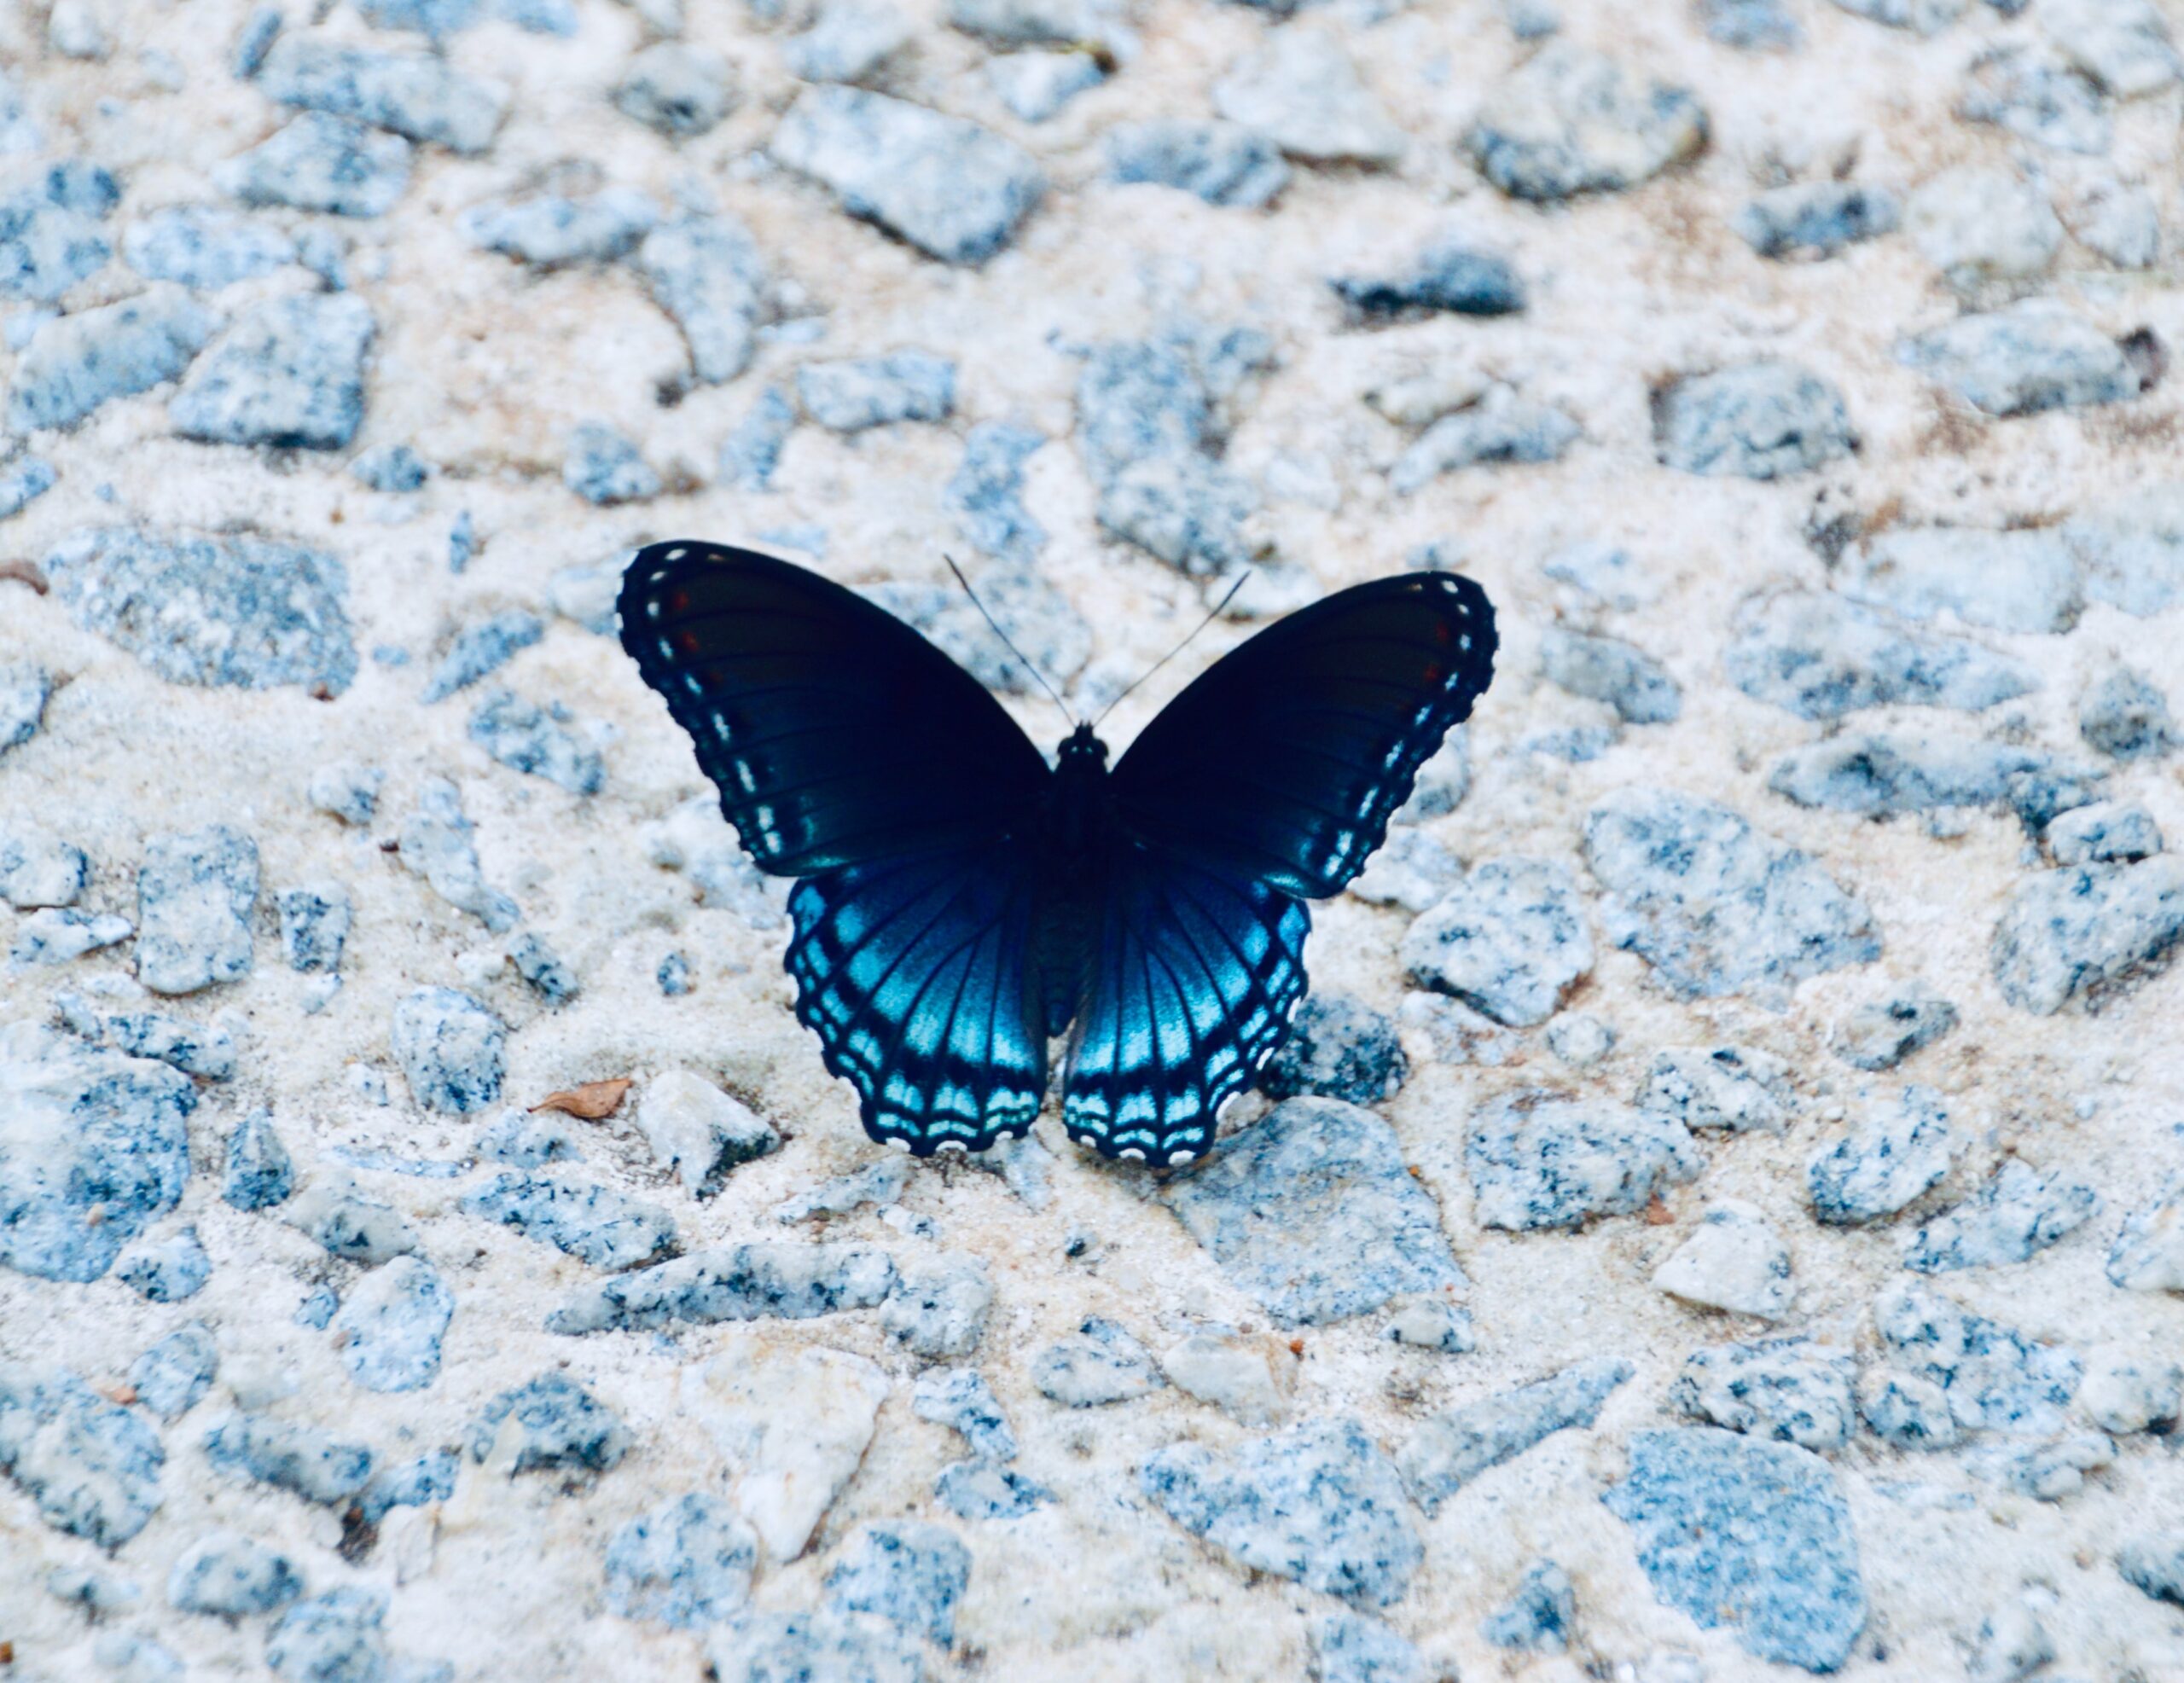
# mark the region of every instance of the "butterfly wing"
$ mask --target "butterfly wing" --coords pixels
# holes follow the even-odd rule
[[[1294,896],[1317,899],[1340,891],[1384,840],[1389,819],[1409,797],[1417,770],[1490,684],[1496,642],[1492,608],[1480,587],[1451,573],[1419,572],[1369,583],[1336,593],[1261,631],[1201,675],[1144,728],[1113,772],[1115,801],[1124,827],[1136,838],[1217,864]]]
[[[761,869],[804,878],[851,865],[989,843],[1025,821],[1051,775],[1028,738],[983,687],[915,631],[863,598],[805,569],[748,551],[687,540],[642,548],[626,568],[619,599],[624,645],[694,743],[700,766],[719,791],[723,811]]]
[[[1299,900],[1271,885],[1175,854],[1133,844],[1125,848],[1111,882],[1070,1047],[1063,1120],[1072,1137],[1112,1157],[1135,1156],[1161,1164],[1188,1161],[1209,1149],[1222,1104],[1252,1083],[1260,1065],[1279,1044],[1308,985],[1301,957],[1310,920]]]
[[[867,1133],[925,1156],[945,1146],[982,1152],[1004,1135],[1023,1133],[1038,1113],[1046,1086],[1046,1044],[1031,958],[1033,870],[1024,844],[1010,840],[985,848],[852,865],[799,883],[788,902],[794,930],[785,962],[799,989],[798,1019],[818,1035],[828,1070],[855,1088]]]

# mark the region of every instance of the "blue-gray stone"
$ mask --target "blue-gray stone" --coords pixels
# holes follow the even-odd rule
[[[572,430],[562,471],[563,482],[584,501],[600,506],[645,500],[659,495],[664,485],[658,473],[646,462],[635,443],[608,424],[587,421]]]
[[[1956,113],[1966,120],[1993,124],[2018,138],[2060,151],[2090,156],[2107,153],[2113,141],[2113,128],[2101,90],[2081,70],[2022,47],[2006,47],[1980,54],[1966,69],[1965,85],[1955,104]]]
[[[462,230],[473,243],[537,267],[550,268],[583,262],[605,263],[627,255],[659,222],[659,209],[648,195],[627,188],[608,188],[578,200],[551,193],[518,200],[489,200],[465,212],[460,220]]]
[[[0,200],[0,296],[49,304],[105,266],[112,254],[112,246],[98,223],[113,207],[95,185],[98,176],[113,184],[103,171],[87,175],[95,166],[65,164],[53,166],[39,178]]]
[[[340,1306],[339,1297],[330,1287],[322,1285],[315,1289],[299,1303],[292,1318],[298,1326],[322,1331],[328,1325]]]
[[[1550,1435],[1571,1427],[1592,1425],[1605,1402],[1633,1372],[1628,1362],[1603,1357],[1576,1364],[1535,1383],[1429,1418],[1414,1433],[1399,1456],[1402,1475],[1414,1500],[1431,1516],[1448,1498],[1478,1476],[1527,1451]]]
[[[2004,418],[2058,408],[2109,403],[2135,398],[2157,378],[2160,356],[2158,345],[2129,339],[2118,342],[2053,300],[2035,298],[2001,311],[1960,316],[1937,328],[1903,340],[1896,348],[1897,361],[1924,374],[1989,415]]]
[[[1058,114],[1073,98],[1104,83],[1107,77],[1093,54],[1086,51],[1036,49],[996,55],[987,61],[987,80],[1003,105],[1025,123],[1043,123]]]
[[[1833,257],[1848,246],[1896,231],[1902,213],[1896,195],[1887,189],[1854,183],[1828,181],[1781,187],[1761,193],[1732,218],[1732,226],[1760,257],[1775,259]]]
[[[886,0],[830,0],[810,27],[782,44],[781,59],[790,73],[804,81],[856,84],[871,79],[910,43],[914,33],[906,17]]]
[[[1838,390],[1830,382],[1798,364],[1771,359],[1743,363],[1702,376],[1686,376],[1655,394],[1654,427],[1659,460],[1686,473],[1769,480],[1813,470],[1851,452],[1858,444]]]
[[[337,1506],[362,1489],[371,1471],[374,1458],[369,1448],[343,1442],[317,1428],[247,1413],[231,1414],[208,1431],[202,1444],[208,1459],[221,1470],[289,1491],[313,1503]]]
[[[158,1477],[166,1458],[156,1429],[141,1414],[106,1402],[74,1374],[56,1369],[39,1374],[14,1367],[0,1373],[0,1467],[31,1500],[46,1524],[107,1550],[114,1550],[137,1535],[161,1504]]]
[[[365,1196],[349,1176],[330,1174],[315,1178],[285,1213],[284,1219],[334,1256],[372,1268],[416,1250],[416,1233],[405,1217],[387,1204]]]
[[[2021,1159],[2011,1157],[1972,1197],[1942,1213],[1919,1231],[1904,1266],[1927,1274],[2024,1262],[2079,1228],[2098,1211],[2100,1201],[2091,1187],[2060,1176],[2044,1175]]]
[[[384,1591],[343,1586],[294,1603],[283,1612],[266,1634],[266,1663],[283,1683],[392,1683],[395,1676],[386,1648],[382,1628],[387,1602]]]
[[[733,217],[690,214],[662,223],[646,236],[634,261],[657,304],[680,328],[690,352],[692,374],[700,383],[717,385],[734,380],[747,368],[754,350],[757,323],[766,301],[767,282],[764,263],[746,228]]]
[[[1618,639],[1553,629],[1548,632],[1542,647],[1542,670],[1549,681],[1569,694],[1606,704],[1627,724],[1671,723],[1681,715],[1682,688],[1659,663],[1635,647]]]
[[[1737,611],[1734,640],[1724,654],[1724,666],[1732,682],[1746,694],[1813,720],[1833,719],[1862,709],[1886,705],[1920,705],[1978,712],[2028,693],[2040,682],[2030,666],[1966,639],[1912,632],[1889,616],[1830,593],[1791,592],[1751,599]]]
[[[606,1186],[579,1184],[518,1172],[504,1173],[464,1197],[462,1206],[466,1213],[505,1225],[597,1268],[618,1271],[652,1262],[673,1250],[676,1236],[672,1217],[660,1207],[630,1198]]]
[[[172,1421],[188,1411],[207,1393],[218,1372],[218,1351],[212,1332],[201,1323],[191,1322],[174,1331],[144,1350],[129,1369],[129,1379],[137,1402],[166,1421]]]
[[[47,908],[24,917],[18,925],[17,938],[9,953],[11,962],[19,967],[63,964],[90,951],[113,945],[131,937],[135,929],[129,920],[116,914],[91,915],[69,909]]]
[[[818,425],[848,434],[893,422],[944,421],[953,410],[957,365],[953,361],[920,351],[905,351],[882,357],[809,363],[797,369],[797,393],[805,415]]]
[[[1809,1451],[1702,1428],[1639,1431],[1632,1436],[1630,1472],[1603,1500],[1634,1532],[1639,1558],[1658,1599],[1710,1629],[1730,1624],[1743,1648],[1760,1658],[1819,1672],[1834,1670],[1847,1657],[1867,1616],[1856,1541],[1833,1471]]]
[[[431,1110],[459,1116],[485,1108],[498,1100],[502,1078],[505,1031],[498,1019],[473,996],[443,987],[413,989],[398,1003],[392,1020],[390,1047],[418,1103]]]
[[[72,427],[110,402],[180,378],[214,331],[215,319],[181,291],[156,289],[142,296],[49,319],[39,326],[18,359],[8,408],[9,424],[18,431]]]
[[[290,968],[299,972],[338,972],[352,918],[351,902],[346,888],[338,882],[322,880],[282,891],[276,897],[284,952]]]
[[[2184,861],[2166,853],[2134,863],[2081,865],[2036,874],[2021,882],[2013,891],[1990,943],[1990,967],[2005,997],[2019,1008],[2038,1015],[2053,1015],[2076,997],[2097,1010],[2114,990],[2162,963],[2184,937]]]
[[[459,792],[447,779],[427,778],[420,788],[418,809],[405,819],[398,839],[398,857],[405,868],[425,877],[434,893],[451,906],[476,916],[494,933],[503,932],[515,925],[521,909],[512,897],[485,884],[473,839],[473,827],[462,813]]]
[[[880,94],[831,85],[805,89],[777,127],[769,149],[781,163],[828,188],[849,214],[872,221],[942,262],[981,264],[1002,248],[1045,193],[1046,181],[1031,156],[1013,143],[972,123]]]
[[[1507,387],[1496,386],[1478,403],[1436,421],[1408,447],[1390,469],[1389,485],[1400,495],[1414,494],[1441,474],[1478,465],[1547,463],[1557,461],[1583,435],[1578,423],[1557,406],[1523,398]]]
[[[166,1593],[170,1604],[180,1610],[235,1618],[274,1611],[300,1597],[305,1586],[301,1571],[288,1556],[234,1533],[216,1532],[200,1539],[177,1558],[167,1579]]]
[[[251,1111],[238,1123],[228,1142],[222,1190],[223,1199],[239,1210],[253,1211],[276,1206],[290,1196],[295,1181],[292,1158],[277,1135],[270,1111],[261,1107]]]
[[[909,1263],[903,1268],[895,1290],[882,1308],[880,1322],[888,1333],[917,1355],[929,1359],[961,1357],[968,1355],[979,1343],[995,1295],[983,1262],[975,1256],[944,1256]]]
[[[976,1370],[965,1367],[933,1367],[918,1375],[913,1389],[913,1410],[920,1419],[947,1427],[961,1436],[973,1455],[983,1460],[1008,1460],[1017,1454],[1017,1441],[988,1382]]]
[[[619,1328],[653,1328],[681,1321],[696,1324],[772,1318],[799,1320],[877,1305],[890,1294],[897,1280],[888,1253],[870,1247],[822,1241],[817,1243],[759,1242],[694,1253],[579,1289],[546,1320],[548,1331],[570,1335]]]
[[[1709,38],[1724,45],[1746,51],[1793,51],[1802,44],[1804,30],[1778,0],[1701,0],[1696,13]]]
[[[2134,803],[2104,801],[2060,814],[2048,825],[2046,838],[2058,863],[2065,866],[2088,863],[2123,863],[2152,856],[2163,850],[2163,839],[2157,821],[2146,809]]]
[[[596,793],[604,782],[604,762],[599,752],[581,735],[558,722],[553,714],[503,689],[494,693],[480,702],[469,720],[468,737],[497,762],[520,772],[541,777],[579,797]]]
[[[83,1283],[102,1277],[124,1247],[179,1200],[189,1164],[186,1120],[195,1105],[189,1079],[162,1064],[127,1058],[26,1020],[0,1028],[0,1078],[12,1094],[11,1139],[39,1144],[34,1152],[0,1143],[0,1263],[38,1278]]]
[[[1728,808],[1665,789],[1634,787],[1618,792],[1593,809],[1586,821],[1584,848],[1588,865],[1606,891],[1600,918],[1611,943],[1643,956],[1668,989],[1681,997],[1711,997],[1756,989],[1780,991],[1809,976],[1876,960],[1882,946],[1869,908],[1844,890],[1810,857],[1758,832]]]
[[[678,40],[657,42],[634,55],[614,90],[615,104],[628,116],[672,140],[689,139],[712,131],[727,115],[737,101],[729,64],[719,54]]]
[[[343,1363],[355,1383],[373,1392],[401,1392],[421,1389],[438,1377],[442,1339],[453,1314],[454,1299],[434,1269],[417,1256],[400,1256],[375,1268],[349,1291],[333,1322]]]
[[[462,631],[431,678],[420,698],[425,704],[435,703],[482,679],[506,663],[514,653],[539,641],[544,634],[544,623],[535,614],[524,610],[507,610]]]
[[[1317,1683],[1426,1683],[1427,1674],[1423,1658],[1412,1643],[1381,1621],[1345,1610],[1327,1615],[1314,1629]]]
[[[2039,1343],[2006,1326],[1972,1313],[1916,1282],[1901,1280],[1885,1288],[1874,1304],[1875,1326],[1893,1350],[1896,1365],[1944,1389],[1952,1418],[1962,1427],[2046,1437],[2063,1431],[2070,1420],[2065,1410],[2082,1378],[2082,1364],[2076,1353],[2064,1347]]]
[[[466,1441],[473,1460],[482,1463],[496,1452],[504,1434],[511,1436],[514,1458],[503,1463],[508,1474],[565,1468],[580,1471],[603,1472],[618,1464],[630,1447],[630,1435],[619,1419],[573,1381],[557,1373],[549,1373],[493,1398],[473,1421]]]
[[[1409,1074],[1409,1064],[1391,1019],[1345,994],[1316,993],[1307,997],[1292,1019],[1290,1036],[1261,1070],[1258,1085],[1275,1098],[1321,1097],[1366,1107],[1387,1102],[1397,1094]]]
[[[450,1499],[455,1490],[460,1458],[450,1450],[433,1450],[411,1460],[383,1467],[371,1477],[357,1498],[357,1506],[366,1523],[375,1525],[395,1506],[423,1506]]]
[[[261,4],[251,12],[235,38],[229,61],[231,73],[238,80],[249,80],[256,75],[263,65],[265,57],[284,27],[285,19],[278,7]]]
[[[1451,1253],[1432,1195],[1410,1175],[1393,1129],[1371,1111],[1332,1099],[1296,1098],[1279,1105],[1258,1123],[1231,1139],[1202,1167],[1169,1180],[1159,1196],[1229,1279],[1283,1325],[1320,1325],[1371,1312],[1402,1294],[1463,1287],[1466,1278]]]
[[[863,593],[918,631],[988,688],[1008,694],[1030,695],[1040,693],[1040,682],[1065,686],[1083,669],[1092,653],[1091,626],[1057,588],[1031,566],[1002,563],[989,566],[972,582],[979,600],[974,603],[961,586],[890,582],[870,587]]]
[[[550,1112],[532,1113],[517,1108],[507,1111],[478,1138],[480,1153],[521,1169],[536,1169],[553,1162],[576,1161],[582,1156],[562,1117]]]
[[[1424,1555],[1397,1471],[1354,1419],[1316,1419],[1279,1436],[1246,1440],[1233,1454],[1218,1458],[1199,1444],[1180,1442],[1154,1454],[1140,1470],[1142,1493],[1179,1524],[1247,1568],[1297,1581],[1315,1591],[1383,1605],[1402,1599]]]
[[[375,447],[359,455],[351,462],[350,472],[359,482],[374,490],[391,493],[412,492],[421,489],[432,474],[431,466],[408,444],[395,444]]]
[[[1685,1414],[1741,1433],[1821,1452],[1840,1448],[1848,1442],[1856,1418],[1852,1391],[1853,1362],[1849,1351],[1793,1338],[1708,1347],[1688,1356],[1670,1393],[1669,1402]]]
[[[363,422],[365,405],[364,365],[377,327],[364,300],[349,293],[291,295],[268,302],[232,325],[194,368],[169,406],[169,416],[180,436],[214,444],[326,449],[346,448]]]
[[[114,1013],[105,1018],[100,1025],[104,1042],[131,1056],[156,1059],[188,1074],[210,1079],[226,1079],[233,1075],[235,1065],[235,1047],[232,1035],[226,1030],[154,1012]]]
[[[1769,776],[1769,789],[1800,804],[1874,816],[1949,808],[1998,805],[2009,801],[2020,785],[2034,792],[2030,774],[2059,773],[2091,781],[2101,775],[2088,768],[2068,768],[2047,752],[1998,742],[1919,732],[1849,734],[1833,736],[1792,751],[1778,761]]]
[[[87,856],[77,846],[38,830],[15,834],[0,833],[0,898],[18,910],[63,908],[75,903],[90,883],[90,866]],[[27,688],[43,691],[43,676],[34,672],[0,669],[0,697],[19,679]],[[0,719],[0,752],[13,746],[4,719]],[[8,702],[0,698],[0,714],[6,712]],[[37,697],[42,711],[44,694]]]
[[[729,1620],[746,1606],[757,1558],[757,1538],[752,1529],[726,1500],[708,1493],[694,1492],[671,1499],[619,1527],[608,1544],[605,1559],[607,1609],[621,1617],[649,1620],[682,1629],[700,1629]]]
[[[1327,282],[1356,323],[1375,325],[1402,321],[1439,312],[1490,316],[1520,312],[1526,305],[1526,289],[1507,258],[1497,252],[1482,249],[1461,238],[1447,237],[1429,245],[1406,264],[1384,274],[1343,276]]]
[[[53,676],[42,667],[21,663],[0,666],[0,757],[28,741],[38,732],[46,705],[55,688]],[[0,868],[12,873],[17,867],[0,862]]]
[[[1554,1562],[1542,1559],[1529,1568],[1511,1599],[1490,1614],[1481,1624],[1481,1636],[1497,1647],[1524,1651],[1560,1653],[1565,1651],[1574,1633],[1576,1603],[1574,1589],[1566,1573]]]
[[[808,1613],[752,1612],[724,1627],[706,1646],[711,1670],[723,1683],[789,1683],[789,1680],[841,1680],[848,1683],[919,1683],[924,1675],[922,1648],[917,1639],[875,1615],[854,1613],[824,1605]]]
[[[194,290],[214,290],[271,272],[297,259],[296,243],[275,223],[211,205],[183,204],[154,211],[130,224],[123,236],[123,253],[130,266],[148,280],[172,281]]]
[[[1465,1142],[1465,1164],[1474,1187],[1476,1217],[1484,1226],[1513,1231],[1577,1227],[1590,1218],[1639,1213],[1667,1188],[1697,1179],[1705,1161],[1684,1124],[1676,1118],[1629,1108],[1605,1098],[1576,1098],[1538,1088],[1520,1089],[1480,1106],[1472,1116]]]
[[[666,954],[657,968],[655,980],[664,996],[678,997],[689,994],[694,985],[691,975],[691,968],[687,955],[678,951]]]
[[[89,1617],[130,1611],[141,1601],[142,1592],[136,1584],[86,1567],[55,1566],[45,1576],[44,1585],[49,1593],[64,1603],[82,1610]]]
[[[163,1242],[139,1245],[119,1258],[116,1276],[150,1303],[165,1303],[184,1302],[196,1295],[208,1280],[212,1265],[194,1227],[185,1227]]]
[[[955,1516],[967,1520],[994,1520],[1021,1518],[1053,1499],[1053,1492],[1014,1471],[988,1460],[973,1459],[950,1463],[935,1477],[934,1497]]]
[[[58,484],[58,471],[43,457],[20,454],[0,466],[0,519],[10,518]]]
[[[781,387],[770,385],[723,441],[718,465],[719,479],[725,486],[750,490],[769,490],[783,448],[798,420],[796,409]]]
[[[1031,428],[1006,422],[985,422],[973,427],[966,437],[962,457],[944,492],[944,499],[972,545],[985,554],[1027,567],[1037,560],[1048,534],[1022,503],[1023,463],[1046,442],[1043,435]]]
[[[1880,1220],[1902,1210],[1940,1181],[1950,1164],[1952,1138],[1939,1094],[1928,1087],[1906,1086],[1898,1099],[1865,1113],[1852,1129],[1809,1162],[1805,1182],[1816,1219],[1827,1224],[1846,1225]]]
[[[1083,1321],[1076,1336],[1048,1345],[1034,1358],[1030,1370],[1032,1382],[1043,1395],[1070,1407],[1100,1407],[1137,1398],[1166,1384],[1149,1350],[1120,1324],[1096,1315]]]
[[[2079,732],[2088,745],[2104,755],[2125,762],[2162,757],[2174,750],[2181,739],[2171,717],[2165,694],[2145,674],[2119,664],[2106,672],[2088,688],[2079,703]]]
[[[1509,76],[1502,87],[1490,93],[1464,142],[1482,174],[1502,192],[1522,200],[1555,201],[1586,193],[1619,191],[1635,186],[1700,149],[1708,136],[1708,117],[1690,91],[1638,76],[1603,54],[1565,41],[1551,44]]]
[[[1193,193],[1211,205],[1255,208],[1269,204],[1289,183],[1291,170],[1277,146],[1255,131],[1239,124],[1166,119],[1117,125],[1105,136],[1110,179],[1120,183],[1151,183]]]
[[[508,105],[506,88],[462,73],[444,60],[421,54],[392,52],[313,34],[288,36],[274,44],[255,79],[260,90],[276,102],[366,123],[415,141],[435,142],[464,154],[483,151],[489,145]]]
[[[156,994],[180,995],[242,978],[252,968],[253,938],[250,921],[258,890],[258,855],[253,839],[224,825],[195,832],[149,837],[138,874],[139,933],[136,951],[139,981]]]
[[[358,664],[345,608],[347,583],[340,561],[320,552],[252,537],[166,533],[143,528],[107,527],[77,532],[48,554],[44,568],[54,589],[80,626],[106,635],[170,682],[210,687],[320,686],[338,695],[352,682]]]
[[[2184,1607],[2184,1529],[2172,1529],[2147,1532],[2131,1539],[2117,1550],[2116,1564],[2122,1578],[2151,1599]]]
[[[216,168],[213,178],[224,191],[247,206],[283,207],[357,218],[376,218],[394,207],[407,189],[411,172],[411,144],[397,134],[384,133],[350,119],[307,111],[263,142]]]
[[[483,9],[480,0],[356,0],[356,9],[374,28],[405,31],[427,35],[437,39],[460,32],[478,21]]]
[[[1907,1058],[1949,1033],[1960,1020],[1955,1005],[1937,996],[1902,994],[1857,1006],[1839,1022],[1831,1042],[1835,1053],[1852,1066],[1872,1073],[1895,1068]]]
[[[944,1527],[915,1521],[863,1524],[850,1535],[824,1581],[828,1600],[846,1611],[875,1613],[907,1631],[925,1636],[944,1649],[954,1645],[956,1606],[967,1589],[972,1555],[959,1538]]]
[[[549,1007],[562,1005],[579,994],[580,986],[575,972],[536,931],[524,931],[510,946],[508,958],[524,983]]]
[[[448,539],[448,565],[450,572],[458,575],[463,572],[477,553],[479,543],[474,519],[470,511],[466,509],[458,512],[450,524]]]

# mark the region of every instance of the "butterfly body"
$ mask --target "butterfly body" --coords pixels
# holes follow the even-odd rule
[[[801,568],[748,552],[693,543],[649,545],[630,563],[620,598],[624,643],[692,740],[745,846],[762,869],[794,878],[787,966],[828,1069],[856,1089],[867,1132],[915,1152],[980,1149],[1028,1129],[1046,1097],[1049,1039],[1068,1035],[1062,1119],[1072,1137],[1110,1156],[1180,1164],[1208,1149],[1218,1114],[1278,1046],[1304,992],[1305,900],[1336,892],[1365,863],[1424,760],[1487,685],[1495,646],[1491,610],[1475,584],[1447,574],[1415,574],[1344,590],[1260,633],[1185,688],[1114,763],[1090,724],[1078,724],[1048,764],[990,694],[919,635],[865,600]]]

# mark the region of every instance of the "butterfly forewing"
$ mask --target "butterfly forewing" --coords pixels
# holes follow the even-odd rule
[[[746,550],[682,541],[641,549],[626,569],[619,600],[623,643],[693,741],[701,767],[719,790],[723,811],[761,869],[803,877],[853,863],[988,843],[1025,822],[1049,774],[1037,751],[989,693],[923,638],[874,605],[807,570]]]
[[[1307,898],[1326,897],[1345,886],[1385,838],[1388,821],[1409,794],[1417,771],[1488,686],[1496,644],[1491,609],[1478,587],[1455,575],[1419,572],[1340,591],[1260,632],[1195,680],[1142,731],[1114,771],[1117,811],[1130,833]]]

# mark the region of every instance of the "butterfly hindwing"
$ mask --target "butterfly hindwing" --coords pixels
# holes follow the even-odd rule
[[[991,694],[921,635],[872,603],[806,569],[745,550],[688,541],[653,544],[638,552],[625,571],[619,598],[623,643],[694,744],[700,764],[719,791],[723,810],[759,868],[777,875],[807,876],[853,863],[990,842],[1024,819],[1049,775],[1037,751]]]
[[[1157,1164],[1185,1162],[1207,1151],[1224,1100],[1251,1085],[1261,1065],[1280,1043],[1307,984],[1301,954],[1310,924],[1306,907],[1282,890],[1183,856],[1134,845],[1118,862],[1093,945],[1069,1052],[1063,1122],[1072,1137],[1112,1157],[1136,1155]]]
[[[856,1088],[867,1133],[926,1156],[947,1145],[981,1152],[1005,1134],[1023,1132],[1036,1117],[1044,1094],[1048,1058],[1032,965],[1031,878],[1023,848],[1007,842],[985,849],[847,867],[799,883],[788,902],[794,930],[785,962],[799,989],[798,1019],[818,1035],[828,1069]]]
[[[1455,575],[1421,572],[1346,589],[1274,624],[1216,664],[1167,705],[1137,737],[1112,774],[1117,810],[1124,828],[1137,838],[1225,865],[1298,897],[1317,899],[1340,891],[1385,839],[1388,820],[1409,797],[1417,771],[1490,683],[1496,643],[1492,610],[1479,587]]]

